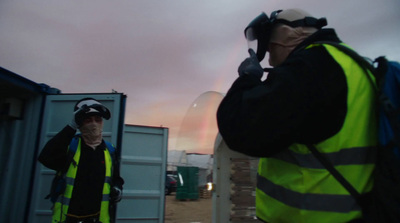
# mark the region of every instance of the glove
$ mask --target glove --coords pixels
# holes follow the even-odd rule
[[[77,130],[79,127],[75,121],[75,120],[74,116],[71,121],[68,125],[75,130]]]
[[[75,130],[78,128],[79,128],[83,121],[85,113],[90,110],[89,109],[86,105],[83,105],[83,106],[74,112],[73,117],[69,125],[69,126]]]
[[[119,188],[115,186],[113,187],[112,188],[110,194],[110,201],[115,203],[119,202],[122,198],[122,190]]]
[[[254,51],[255,50],[249,49],[249,51],[250,57],[246,58],[240,65],[238,69],[239,76],[248,75],[252,75],[260,79],[262,78],[264,71],[260,64]]]

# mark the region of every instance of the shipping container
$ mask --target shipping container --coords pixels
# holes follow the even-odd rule
[[[52,88],[45,84],[39,84],[12,72],[0,67],[0,169],[0,176],[2,180],[0,187],[0,222],[26,223],[51,222],[51,202],[43,198],[49,193],[51,181],[55,172],[37,162],[38,155],[46,142],[72,120],[73,107],[78,100],[85,97],[93,97],[109,108],[112,114],[112,118],[104,122],[103,137],[117,147],[117,154],[121,159],[121,175],[125,181],[122,201],[117,205],[116,214],[116,222],[133,223],[139,222],[156,223],[164,222],[165,184],[168,144],[168,128],[124,124],[126,95],[119,93],[64,94],[58,89]]]

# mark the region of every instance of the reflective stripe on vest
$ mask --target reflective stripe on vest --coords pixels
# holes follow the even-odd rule
[[[341,185],[320,163],[310,152],[305,145],[293,144],[286,150],[271,158],[261,158],[259,164],[256,197],[257,216],[267,222],[305,222],[309,223],[346,222],[361,217],[360,209],[351,195]],[[336,134],[328,139],[316,145],[317,149],[327,157],[335,167],[355,188],[358,192],[365,193],[372,189],[372,179],[371,174],[374,168],[374,153],[377,142],[375,100],[374,89],[363,70],[351,58],[332,46],[324,44],[314,44],[307,47],[323,46],[342,68],[345,74],[348,86],[347,105],[348,110],[341,130]]]
[[[81,139],[79,139],[78,146],[75,153],[73,158],[76,163],[75,166],[72,162],[66,174],[66,188],[63,195],[60,195],[54,205],[53,210],[53,215],[52,222],[54,223],[65,222],[68,211],[69,204],[72,194],[76,175],[79,164],[80,157],[81,151]],[[104,223],[110,222],[109,209],[109,196],[111,189],[110,185],[111,181],[112,159],[108,149],[104,149],[105,164],[105,168],[106,172],[105,181],[103,187],[103,192],[100,212],[100,216],[99,220]]]
[[[362,147],[348,148],[342,149],[336,152],[332,152],[330,153],[324,154],[330,161],[334,165],[356,165],[369,164],[374,163],[375,159],[373,152],[376,147],[370,146],[366,147]],[[324,169],[324,166],[315,158],[313,154],[309,153],[305,154],[295,153],[280,153],[276,155],[275,154],[274,158],[285,162],[297,165],[301,167],[319,169]]]

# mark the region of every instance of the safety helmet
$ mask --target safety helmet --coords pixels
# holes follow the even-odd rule
[[[86,117],[92,115],[98,115],[107,120],[110,119],[111,115],[111,114],[108,108],[101,104],[100,102],[93,98],[83,98],[76,103],[74,107],[74,111],[78,111],[76,110],[81,109],[84,111],[84,116],[82,117]]]
[[[327,20],[324,18],[317,19],[311,16],[306,12],[302,10],[298,9],[290,9],[286,10],[277,10],[271,13],[270,18],[263,12],[249,23],[249,25],[245,28],[244,33],[247,40],[249,48],[253,49],[256,53],[258,60],[261,61],[264,59],[265,55],[268,50],[268,45],[273,28],[277,24],[284,24],[293,27],[313,27],[319,29],[327,25]]]

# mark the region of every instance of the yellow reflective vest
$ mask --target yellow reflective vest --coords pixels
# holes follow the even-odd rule
[[[287,149],[274,156],[267,158],[261,158],[259,163],[256,196],[257,217],[264,221],[272,223],[279,222],[329,223],[348,222],[354,219],[361,218],[361,211],[355,200],[348,192],[311,153],[305,145],[299,144],[293,144]],[[360,194],[371,190],[373,183],[372,174],[374,167],[374,153],[377,143],[377,127],[375,106],[375,94],[374,87],[367,78],[362,68],[348,56],[333,46],[325,44],[312,44],[305,49],[318,46],[326,49],[342,68],[346,77],[348,86],[347,105],[348,110],[342,128],[338,133],[315,145],[319,152],[323,153],[339,171]]]
[[[81,150],[81,138],[79,138],[78,146],[74,155],[73,159],[75,163],[71,163],[67,172],[66,173],[66,188],[63,194],[59,196],[53,207],[53,212],[52,223],[61,223],[66,221],[66,217],[68,212],[69,204],[71,198],[73,193],[74,183],[79,165],[80,156]],[[104,151],[106,175],[104,184],[103,189],[103,193],[100,211],[100,218],[99,220],[103,223],[110,223],[109,208],[109,197],[111,188],[110,183],[111,185],[112,162],[112,158],[107,148]]]

